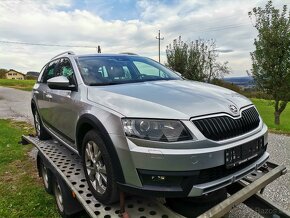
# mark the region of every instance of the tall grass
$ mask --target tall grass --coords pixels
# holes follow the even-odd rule
[[[36,80],[20,80],[4,79],[0,79],[0,86],[2,86],[14,88],[26,91],[31,91],[33,87],[33,86],[36,82]]]
[[[271,100],[260,99],[252,98],[252,102],[254,103],[258,110],[262,118],[267,125],[272,131],[282,133],[290,133],[290,103],[288,104],[286,108],[282,113],[280,119],[280,125],[275,125],[274,122],[274,102]]]

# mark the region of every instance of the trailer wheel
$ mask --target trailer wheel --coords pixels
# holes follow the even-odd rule
[[[38,112],[37,109],[34,109],[33,114],[34,118],[34,122],[35,130],[37,135],[40,140],[46,140],[51,138],[51,137],[44,127],[43,126],[43,125]]]
[[[61,217],[67,218],[72,217],[74,217],[82,211],[83,211],[83,209],[77,199],[72,196],[72,192],[71,191],[66,184],[61,178],[56,178],[54,182],[53,189],[53,191],[58,211],[60,213]]]
[[[85,136],[82,145],[82,158],[85,176],[87,180],[90,190],[94,196],[99,201],[104,204],[110,204],[116,202],[118,199],[118,193],[117,186],[116,182],[111,159],[106,147],[105,143],[99,135],[95,130],[90,130]]]
[[[46,168],[42,162],[40,166],[41,168],[41,176],[43,181],[44,187],[47,193],[52,194],[53,194],[53,177],[51,172],[47,167]]]

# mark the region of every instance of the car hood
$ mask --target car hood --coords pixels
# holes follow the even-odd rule
[[[171,80],[167,81],[156,81],[103,86],[92,86],[88,87],[88,100],[104,106],[118,112],[127,117],[161,118],[164,119],[188,119],[192,117],[215,113],[225,112],[231,114],[232,114],[229,108],[230,105],[234,105],[239,109],[245,106],[252,104],[247,98],[230,90],[217,86],[205,83],[183,80]]]

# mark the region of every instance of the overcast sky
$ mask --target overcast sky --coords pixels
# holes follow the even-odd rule
[[[254,6],[264,6],[267,1],[261,0],[242,0],[238,1],[220,0],[144,0],[137,1],[129,0],[6,0],[0,0],[0,68],[13,69],[24,72],[31,71],[39,71],[45,63],[58,53],[68,50],[72,50],[79,54],[88,53],[96,53],[95,46],[100,45],[103,53],[133,52],[158,60],[158,43],[156,38],[159,28],[164,39],[161,43],[161,63],[166,62],[165,50],[167,45],[180,35],[186,42],[200,38],[209,39],[215,39],[219,50],[232,50],[227,53],[220,53],[219,61],[228,61],[232,72],[231,76],[245,76],[247,71],[251,66],[251,62],[249,52],[253,50],[253,41],[257,34],[247,14]],[[54,45],[89,46],[93,48],[76,48],[11,44],[3,42],[16,42],[36,43]],[[274,0],[274,5],[280,8],[285,4],[290,5],[290,0]]]

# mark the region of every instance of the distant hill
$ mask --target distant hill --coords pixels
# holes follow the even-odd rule
[[[39,72],[30,71],[26,73],[26,76],[35,77],[36,79],[39,75]]]
[[[245,88],[250,88],[255,86],[253,78],[249,76],[244,76],[246,77],[229,77],[222,79],[225,81],[232,84]]]

